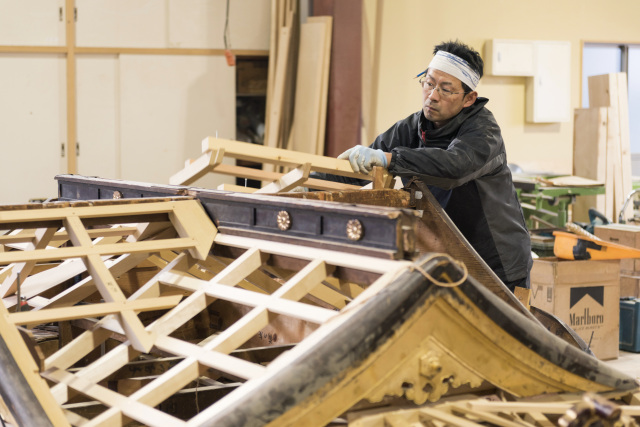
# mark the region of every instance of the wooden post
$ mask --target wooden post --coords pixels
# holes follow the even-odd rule
[[[67,109],[66,111],[67,117],[67,140],[66,142],[67,148],[66,152],[67,156],[67,173],[72,174],[77,174],[77,153],[76,149],[77,137],[77,124],[76,122],[77,116],[76,79],[75,44],[75,35],[76,31],[75,24],[75,0],[65,0],[66,16],[66,45],[67,49],[66,62]]]

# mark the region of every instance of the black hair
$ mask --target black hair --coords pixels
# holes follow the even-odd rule
[[[480,55],[477,51],[465,44],[457,40],[455,41],[443,42],[435,46],[433,53],[434,55],[441,50],[457,56],[466,61],[473,70],[477,72],[480,78],[483,76],[484,63]],[[462,83],[463,92],[468,93],[472,91],[470,87],[464,83]]]

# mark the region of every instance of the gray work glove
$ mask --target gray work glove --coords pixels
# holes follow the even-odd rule
[[[369,148],[364,146],[359,145],[349,149],[338,156],[338,159],[348,159],[351,165],[352,169],[356,172],[368,174],[371,172],[374,166],[378,166],[387,167],[387,160],[385,154],[382,150]]]

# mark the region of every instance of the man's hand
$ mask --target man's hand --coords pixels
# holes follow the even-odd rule
[[[344,152],[338,156],[338,159],[348,159],[351,165],[352,169],[356,172],[368,174],[371,172],[374,166],[378,166],[387,167],[387,160],[384,152],[379,149],[373,149],[364,146],[358,145]]]

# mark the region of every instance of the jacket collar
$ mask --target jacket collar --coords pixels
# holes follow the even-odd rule
[[[422,140],[424,140],[423,135],[430,139],[437,139],[456,134],[458,130],[465,120],[481,111],[489,100],[483,97],[478,97],[473,105],[462,109],[459,114],[454,117],[445,125],[442,128],[436,129],[431,121],[427,120],[421,111],[419,115],[419,124],[418,131]]]

